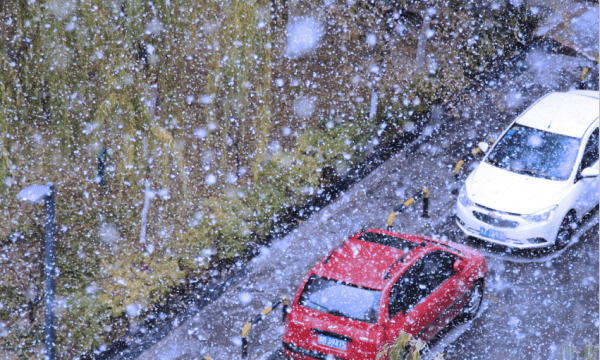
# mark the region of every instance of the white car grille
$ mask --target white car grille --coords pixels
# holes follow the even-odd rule
[[[494,217],[477,211],[473,211],[473,216],[480,221],[493,226],[501,228],[515,228],[520,224],[516,221],[504,219],[498,217]]]

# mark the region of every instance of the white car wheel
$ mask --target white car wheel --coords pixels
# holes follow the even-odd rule
[[[576,219],[575,215],[570,211],[565,217],[562,222],[559,228],[556,239],[555,245],[558,249],[562,249],[566,247],[571,242],[571,238],[574,231],[573,224],[576,224]]]

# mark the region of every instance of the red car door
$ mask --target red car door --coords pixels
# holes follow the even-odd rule
[[[423,310],[437,315],[430,323],[421,329],[417,337],[425,341],[429,341],[443,328],[451,321],[462,312],[462,308],[466,299],[467,289],[465,280],[460,272],[456,273],[454,270],[454,264],[458,257],[445,251],[440,250],[429,253],[428,263],[424,265],[424,272],[431,292],[422,302],[423,306]],[[420,303],[417,308],[422,305]]]
[[[459,277],[454,275],[453,266],[456,256],[445,251],[435,250],[425,255],[406,271],[395,283],[390,290],[388,310],[389,318],[386,328],[386,337],[389,343],[394,341],[402,330],[427,342],[461,310],[460,304],[454,304],[460,299],[461,293]]]
[[[422,313],[424,309],[420,304],[427,295],[422,285],[422,270],[426,255],[420,259],[407,270],[402,275],[394,284],[391,288],[389,294],[388,313],[389,319],[386,325],[386,338],[389,343],[393,342],[398,336],[401,330],[415,336],[435,318],[437,314],[432,314]]]

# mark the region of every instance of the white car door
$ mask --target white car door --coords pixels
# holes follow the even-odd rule
[[[595,128],[588,138],[586,143],[584,153],[581,160],[575,180],[577,182],[575,186],[579,187],[581,191],[577,199],[575,206],[579,218],[599,202],[599,188],[600,186],[599,177],[585,178],[581,178],[581,171],[588,167],[593,167],[598,168],[599,164],[599,129]]]

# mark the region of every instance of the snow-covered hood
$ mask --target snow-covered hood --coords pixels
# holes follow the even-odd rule
[[[504,170],[482,162],[478,167],[468,178],[466,184],[468,196],[474,203],[500,211],[522,214],[530,214],[559,203],[562,199],[568,188],[569,181],[556,181],[533,177]]]

